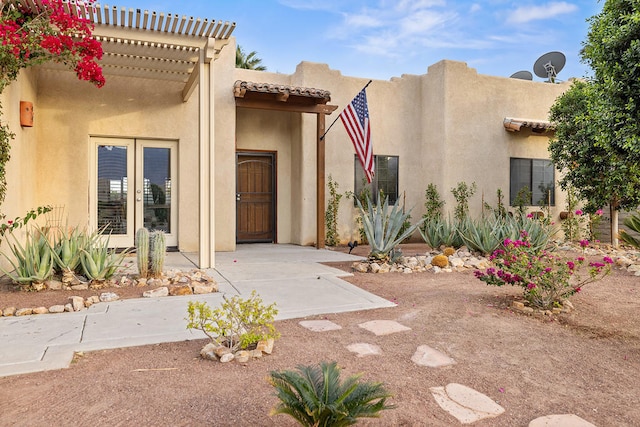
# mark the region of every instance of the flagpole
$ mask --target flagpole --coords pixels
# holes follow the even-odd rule
[[[331,124],[326,130],[323,135],[318,139],[323,140],[325,136],[336,122],[340,117],[340,115],[338,115]],[[369,80],[367,84],[363,87],[360,92],[361,92],[367,88],[372,82],[372,80]]]

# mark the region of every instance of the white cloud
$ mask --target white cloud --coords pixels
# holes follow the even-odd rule
[[[469,10],[470,13],[475,13],[481,10],[482,8],[481,4],[475,3],[473,4],[472,4]]]
[[[575,12],[579,9],[576,5],[565,2],[553,2],[538,6],[523,6],[519,7],[510,13],[507,18],[507,22],[514,24],[521,24],[536,20],[541,20],[554,18],[559,15]]]

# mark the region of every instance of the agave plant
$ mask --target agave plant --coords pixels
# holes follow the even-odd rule
[[[129,251],[125,250],[118,254],[114,249],[109,249],[109,236],[105,236],[99,231],[90,237],[90,243],[84,248],[80,250],[80,260],[83,272],[89,279],[99,281],[107,280],[111,278],[122,264],[124,258]]]
[[[369,417],[379,417],[380,411],[395,408],[395,405],[389,405],[386,401],[391,395],[387,392],[382,383],[374,382],[359,382],[361,375],[350,376],[344,382],[340,382],[340,370],[335,362],[321,362],[319,366],[298,366],[296,371],[271,371],[269,381],[276,389],[280,403],[271,411],[271,415],[280,414],[287,414],[294,418],[302,426],[344,426],[356,424],[358,418]]]
[[[361,213],[362,225],[371,249],[369,258],[382,260],[389,258],[389,253],[401,242],[410,236],[423,222],[424,218],[420,220],[415,224],[409,226],[403,229],[405,222],[410,215],[410,211],[405,213],[399,206],[397,201],[390,210],[387,197],[378,197],[377,204],[374,206],[367,195],[367,202],[368,208],[365,210],[357,198],[356,201]]]
[[[516,215],[512,217],[509,217],[508,228],[509,226],[509,233],[508,237],[514,240],[521,239],[522,232],[526,232],[527,238],[531,245],[531,250],[538,251],[545,249],[556,230],[550,226],[536,219],[529,218],[523,215]]]
[[[460,227],[460,236],[468,248],[474,251],[480,252],[484,254],[490,254],[499,247],[509,234],[510,229],[505,218],[498,215],[493,214],[477,220],[467,218],[463,223],[465,224]]]
[[[53,274],[54,264],[51,248],[45,236],[38,231],[34,232],[27,231],[24,244],[21,244],[13,234],[10,234],[14,241],[10,245],[11,251],[15,259],[10,258],[3,253],[13,268],[14,272],[9,272],[3,269],[1,270],[10,277],[14,282],[22,284],[41,283],[48,279]]]
[[[640,233],[640,212],[635,212],[630,216],[624,219],[623,224],[631,230],[637,233]],[[619,233],[619,239],[635,248],[640,248],[640,240],[624,230],[620,228]]]
[[[91,241],[91,237],[87,236],[86,232],[81,231],[77,226],[73,228],[61,230],[54,240],[52,247],[52,255],[55,262],[55,268],[57,272],[64,273],[78,272],[81,268],[80,258],[81,250]]]

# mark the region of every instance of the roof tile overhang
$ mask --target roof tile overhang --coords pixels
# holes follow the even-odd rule
[[[301,87],[287,85],[266,83],[258,83],[247,81],[237,80],[234,84],[234,95],[236,99],[236,105],[240,107],[302,112],[330,114],[338,107],[326,104],[331,100],[331,95],[329,91],[315,88]]]
[[[512,132],[519,132],[523,128],[530,128],[532,132],[537,133],[542,133],[552,131],[556,128],[549,121],[531,120],[532,119],[514,118],[506,117],[503,121],[503,125],[507,131]]]
[[[186,100],[192,92],[198,80],[198,64],[202,57],[205,62],[213,61],[229,41],[236,24],[227,22],[161,13],[139,9],[102,6],[97,3],[90,5],[80,1],[65,1],[65,7],[68,13],[88,20],[94,24],[93,36],[102,44],[104,55],[99,62],[105,76],[113,75],[163,80],[184,83],[183,98]],[[41,0],[19,0],[24,6],[38,12],[45,8]],[[49,68],[67,68],[52,62],[42,65]]]

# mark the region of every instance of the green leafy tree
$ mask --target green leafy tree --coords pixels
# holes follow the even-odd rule
[[[557,100],[551,110],[550,118],[556,127],[556,134],[549,147],[553,161],[565,173],[560,183],[565,190],[570,184],[587,203],[585,210],[591,214],[601,206],[609,205],[611,210],[611,241],[614,246],[618,246],[618,210],[637,207],[640,203],[640,101],[640,69],[637,65],[640,61],[640,2],[624,0],[607,0],[604,5],[602,12],[589,19],[590,28],[581,53],[583,61],[594,70],[594,78],[585,82],[576,81],[568,91]]]
[[[266,66],[262,65],[262,60],[257,57],[257,51],[252,51],[247,54],[239,44],[236,49],[236,68],[248,69],[261,71],[265,71],[267,70]]]

